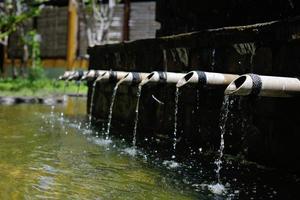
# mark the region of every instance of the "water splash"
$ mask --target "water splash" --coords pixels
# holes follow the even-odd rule
[[[130,148],[125,148],[123,151],[124,153],[129,155],[130,156],[134,157],[137,156],[138,152],[139,153],[137,149],[134,147]]]
[[[167,168],[172,169],[180,167],[180,164],[178,162],[171,160],[164,160],[162,164],[167,167]]]
[[[110,107],[109,110],[108,120],[106,134],[105,132],[106,138],[107,139],[109,139],[110,130],[111,126],[112,117],[112,113],[115,99],[119,84],[116,84],[113,90],[111,101]]]
[[[52,105],[51,105],[50,120],[51,129],[52,128],[54,128],[55,121],[55,117],[54,113],[55,109],[55,104],[54,104]]]
[[[91,141],[95,144],[101,146],[105,146],[106,147],[110,145],[113,141],[108,139],[96,138],[90,138]]]
[[[63,95],[64,100],[67,100],[64,98],[67,98],[66,93],[66,87],[68,86],[68,82],[66,81],[64,81]],[[62,122],[64,119],[64,113],[62,112],[60,114],[61,118],[60,118]]]
[[[224,98],[222,105],[221,112],[221,116],[219,124],[220,132],[220,141],[219,156],[216,160],[215,163],[217,167],[217,169],[215,170],[217,178],[218,183],[221,183],[220,178],[220,171],[222,168],[222,161],[223,153],[225,145],[224,136],[226,132],[226,123],[229,111],[229,106],[230,104],[229,97],[227,94]]]
[[[66,130],[65,123],[66,121],[64,117],[64,113],[62,112],[61,111],[59,118],[60,125],[65,134],[68,134],[68,131]]]
[[[222,184],[218,183],[214,184],[212,184],[206,185],[208,184],[204,184],[200,185],[203,187],[201,188],[206,188],[211,192],[216,195],[223,195],[227,193],[226,187]]]
[[[54,81],[52,85],[53,95],[52,93],[52,98],[53,98],[50,104],[51,104],[51,108],[50,117],[51,115],[50,123],[52,128],[54,128],[55,114],[54,114],[56,107],[55,93],[56,81]]]
[[[137,100],[135,112],[135,119],[134,124],[133,135],[133,139],[132,144],[135,149],[136,145],[136,139],[137,127],[139,115],[139,105],[142,88],[142,85],[139,85],[138,87],[137,96]]]
[[[179,93],[179,89],[180,88],[176,87],[175,98],[175,102],[174,117],[174,126],[173,141],[173,152],[172,159],[175,159],[176,157],[176,152],[177,136],[177,122],[178,106]]]
[[[92,88],[92,92],[90,105],[90,109],[89,112],[90,110],[89,117],[89,124],[91,127],[92,120],[93,108],[94,100],[95,90],[97,83],[96,79],[93,83]]]

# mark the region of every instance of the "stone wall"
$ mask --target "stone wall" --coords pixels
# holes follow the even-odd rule
[[[267,23],[244,27],[235,27],[210,30],[154,39],[150,39],[112,45],[98,46],[89,49],[90,59],[90,69],[97,69],[150,72],[155,70],[181,72],[187,72],[191,70],[199,70],[240,74],[252,72],[265,75],[298,76],[300,71],[300,63],[298,54],[300,47],[298,38],[299,22],[298,18],[274,23]],[[225,135],[225,152],[264,164],[296,170],[300,169],[300,154],[297,143],[300,139],[299,128],[300,117],[299,119],[300,106],[298,98],[281,99],[275,98],[263,98],[233,97],[226,127],[227,131]],[[218,149],[220,139],[219,120],[223,99],[224,88],[197,88],[197,86],[187,86],[181,90],[181,94],[179,98],[178,127],[178,135],[179,141],[177,147],[178,154],[188,150],[202,148],[204,152],[214,151]],[[167,141],[163,143],[165,152],[172,148],[172,138],[174,123],[174,101],[175,85],[153,85],[143,87],[140,105],[140,120],[138,126],[138,144],[142,143],[145,136],[149,138],[153,137],[157,141]],[[126,133],[128,138],[131,138],[134,120],[134,110],[136,103],[136,86],[121,85],[117,95],[113,112],[113,130],[121,130]],[[94,101],[93,115],[96,119],[105,121],[107,119],[113,84],[98,84]],[[153,96],[165,103],[161,105],[155,101]],[[90,103],[91,89],[90,87],[88,103]],[[199,97],[197,101],[197,90]]]

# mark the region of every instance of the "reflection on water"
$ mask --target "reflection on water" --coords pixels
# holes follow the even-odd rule
[[[73,113],[85,113],[85,104],[81,103],[75,107],[71,105],[75,103],[71,101],[67,106],[56,106],[55,109],[57,116],[54,120],[50,112],[52,106],[38,105],[30,105],[0,106],[0,199],[196,199],[197,195],[190,190],[186,189],[182,186],[169,184],[167,179],[163,176],[159,170],[149,166],[143,158],[132,157],[125,154],[106,141],[92,135],[92,130],[77,129],[73,122],[79,120],[80,116],[74,116]],[[62,119],[59,114],[62,110],[67,117]],[[109,144],[111,149],[107,150]]]
[[[133,150],[130,145],[120,138],[105,139],[105,132],[90,126],[86,112],[85,98],[77,102],[73,99],[69,99],[67,105],[56,105],[51,115],[51,106],[43,105],[26,105],[0,106],[0,199],[93,199],[97,200],[124,199],[239,199],[296,199],[297,193],[296,189],[299,185],[297,177],[289,178],[285,175],[280,175],[245,167],[230,160],[224,162],[221,176],[222,182],[226,188],[227,194],[218,195],[219,188],[217,184],[211,187],[215,180],[214,167],[214,159],[208,160],[203,157],[204,162],[194,161],[176,163],[161,159],[159,153],[160,149],[155,149],[151,152],[138,148]],[[149,144],[157,139],[154,138],[145,138],[145,142]],[[192,152],[188,159],[194,155],[198,158],[205,155]],[[78,126],[79,121],[83,126]]]

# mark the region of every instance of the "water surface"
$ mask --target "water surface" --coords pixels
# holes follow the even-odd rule
[[[53,107],[55,112],[51,114],[51,106],[43,105],[24,105],[0,106],[0,199],[123,199],[196,199],[200,196],[181,185],[172,184],[165,175],[166,171],[160,170],[147,164],[146,159],[127,155],[120,149],[111,144],[107,146],[100,137],[96,137],[96,132],[86,128],[79,128],[78,123],[84,120],[79,116],[84,116],[85,110],[84,102],[69,101],[67,105]],[[64,117],[60,116],[60,112],[65,112]]]
[[[163,138],[153,137],[140,138],[137,144],[137,154],[132,145],[132,131],[116,130],[113,125],[117,122],[112,122],[112,133],[120,132],[121,137],[110,135],[108,140],[105,140],[107,131],[95,126],[91,127],[86,111],[86,99],[77,100],[70,98],[66,104],[53,106],[49,105],[30,104],[12,105],[0,105],[0,199],[93,199],[97,200],[132,199],[172,199],[176,200],[217,199],[300,199],[298,193],[300,179],[296,175],[286,172],[259,168],[254,164],[247,165],[228,158],[222,158],[222,169],[217,178],[215,171],[215,160],[218,155],[209,159],[201,149],[196,151],[187,146],[188,155],[176,156],[176,160],[170,159],[173,154],[173,138],[164,138],[171,144],[163,143]],[[122,135],[129,135],[130,141],[123,140]],[[225,191],[225,194],[218,194],[219,191]],[[162,145],[159,149],[157,143]],[[218,185],[218,180],[222,185]]]

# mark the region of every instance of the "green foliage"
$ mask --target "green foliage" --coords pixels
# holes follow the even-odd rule
[[[46,78],[32,81],[25,79],[20,78],[14,79],[8,78],[10,79],[0,79],[0,86],[1,96],[45,96],[63,94],[65,93],[70,94],[68,93],[76,94],[78,88],[76,83],[74,82],[70,82],[67,87],[65,87],[65,83],[62,81],[57,81],[49,79]],[[87,92],[87,87],[82,85],[81,84],[79,93],[82,94],[86,94]]]
[[[44,69],[40,66],[36,66],[38,67],[33,67],[29,69],[28,78],[28,80],[32,82],[38,80],[45,78],[45,76]]]
[[[41,3],[46,0],[29,0],[31,1],[23,0],[5,0],[0,10],[0,40],[8,36],[27,20],[40,14],[42,8]],[[33,30],[22,36],[21,41],[23,45],[27,45],[29,47],[29,51],[30,57],[32,61],[32,66],[29,70],[28,78],[32,83],[32,81],[44,78],[44,71],[41,65],[40,52],[40,42],[38,38],[38,35],[35,30]]]
[[[30,81],[32,81],[40,79],[45,78],[45,75],[44,70],[41,64],[40,51],[40,41],[37,34],[35,30],[31,30],[33,31],[29,31],[26,36],[27,36],[25,40],[26,44],[30,47],[30,56],[32,61],[32,65],[30,69],[29,68],[29,73],[28,77]]]
[[[17,29],[18,25],[19,25],[28,19],[39,15],[41,11],[41,8],[40,4],[45,0],[33,0],[29,1],[21,0],[5,0],[3,4],[3,8],[1,9],[0,10],[0,40],[8,36]],[[17,9],[16,3],[17,4],[21,5],[21,8]]]

